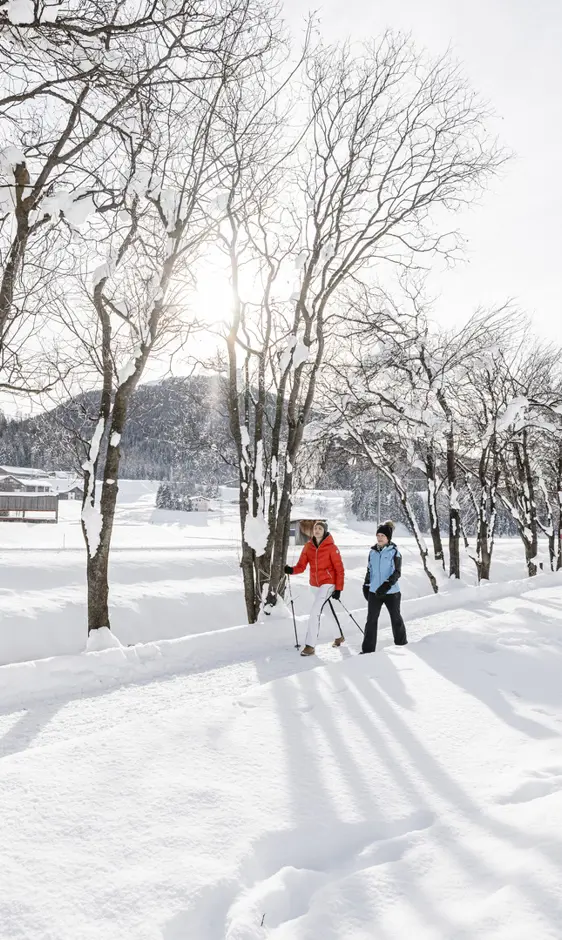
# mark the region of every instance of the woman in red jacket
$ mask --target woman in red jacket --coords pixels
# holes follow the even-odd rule
[[[344,586],[344,569],[340,553],[324,522],[315,522],[313,530],[313,538],[306,543],[296,566],[285,566],[285,573],[292,575],[304,572],[307,566],[310,565],[310,585],[316,596],[310,613],[305,646],[301,653],[302,656],[314,655],[319,633],[322,612],[329,598],[339,599]]]

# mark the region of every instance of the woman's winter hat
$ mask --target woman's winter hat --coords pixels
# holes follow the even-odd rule
[[[314,526],[321,526],[323,529],[325,535],[328,531],[328,527],[326,522],[319,520],[314,523]]]
[[[383,523],[379,526],[377,530],[377,535],[382,534],[391,542],[394,529],[394,524],[389,520]]]

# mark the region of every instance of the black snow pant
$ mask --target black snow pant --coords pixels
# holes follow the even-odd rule
[[[387,607],[390,617],[394,640],[395,644],[399,646],[407,644],[406,628],[400,612],[401,593],[399,592],[378,596],[373,592],[369,592],[368,612],[362,649],[363,653],[374,652],[376,648],[378,620],[383,605]]]

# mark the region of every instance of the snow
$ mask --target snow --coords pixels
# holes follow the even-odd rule
[[[115,447],[119,445],[121,438],[121,434],[117,432],[112,432],[110,438],[110,446]]]
[[[562,874],[562,572],[527,578],[520,539],[498,539],[491,583],[457,582],[432,595],[413,540],[398,527],[395,537],[403,555],[403,609],[410,641],[408,648],[394,648],[386,613],[381,616],[378,653],[359,657],[361,634],[340,609],[346,644],[334,650],[331,621],[323,624],[316,657],[301,659],[295,650],[292,617],[284,604],[255,626],[245,624],[239,562],[237,489],[222,488],[211,513],[173,513],[154,509],[157,483],[121,480],[110,578],[112,631],[104,627],[87,637],[83,550],[78,503],[61,504],[60,526],[0,526],[0,755],[2,889],[0,919],[2,940],[94,940],[103,935],[119,940],[401,940],[408,935],[420,940],[559,940],[562,906],[559,887]],[[320,499],[346,566],[344,603],[362,625],[366,612],[360,589],[376,524],[348,519],[345,490],[297,493],[294,510],[314,517]],[[310,604],[306,575],[291,580],[301,642]],[[95,460],[102,433],[98,424],[89,452]],[[301,548],[290,546],[288,562],[293,565]]]
[[[94,469],[99,454],[99,450],[105,427],[104,419],[100,417],[90,443],[87,461],[83,465],[84,472],[89,473],[88,488],[85,494],[85,498],[81,513],[81,518],[85,528],[89,554],[93,557],[98,550],[102,526],[102,516],[95,506],[94,496],[95,480]]]
[[[210,206],[211,210],[221,213],[225,211],[228,205],[230,194],[229,192],[223,192],[216,195],[211,201]]]
[[[0,170],[4,173],[13,172],[17,165],[25,163],[26,159],[22,150],[14,145],[9,145],[0,152]]]
[[[296,335],[289,335],[285,349],[280,358],[280,369],[283,374],[290,366],[292,354],[298,341]]]
[[[308,256],[308,250],[303,248],[296,257],[294,266],[296,271],[302,271],[305,267]]]
[[[35,13],[33,0],[8,0],[7,9],[8,20],[14,25],[23,25],[33,23],[35,19]]]
[[[256,516],[249,514],[246,518],[244,529],[244,540],[256,553],[259,556],[263,554],[265,550],[269,533],[269,528],[263,514],[259,512]]]
[[[95,288],[103,280],[112,276],[115,270],[116,264],[114,260],[111,258],[96,267],[92,275],[92,287]]]
[[[121,386],[126,382],[134,375],[137,368],[137,362],[142,355],[142,346],[139,342],[135,347],[130,358],[118,372],[118,385]]]
[[[102,522],[102,516],[98,509],[87,501],[82,508],[82,520],[85,526],[89,552],[92,557],[97,553],[101,536]]]
[[[103,627],[91,631],[88,636],[86,647],[86,652],[91,653],[97,653],[111,649],[121,649],[122,645],[113,632],[107,627]]]
[[[303,342],[298,342],[294,350],[293,355],[293,367],[296,369],[301,365],[308,360],[310,353],[310,347]]]
[[[62,212],[70,225],[77,229],[83,226],[89,217],[96,209],[93,197],[78,190],[73,192],[67,191],[60,191],[43,199],[37,212],[37,218],[48,216],[57,219]]]
[[[175,191],[169,188],[161,189],[160,196],[160,202],[163,214],[166,220],[168,233],[172,233],[176,227],[179,198],[179,194]]]
[[[130,189],[132,192],[140,197],[145,197],[149,188],[151,176],[149,171],[140,167],[139,167],[131,179],[130,184]]]
[[[61,8],[61,5],[58,3],[47,4],[47,2],[43,7],[40,18],[41,22],[45,22],[52,23],[56,21]]]
[[[562,909],[559,887],[562,865],[562,766],[560,744],[562,721],[562,606],[559,576],[457,592],[457,607],[411,610],[409,648],[391,647],[385,619],[380,650],[373,656],[359,657],[357,630],[340,650],[331,649],[328,630],[315,658],[303,660],[294,651],[289,620],[141,647],[107,649],[70,658],[2,667],[0,679],[0,801],[2,805],[0,922],[5,940],[92,940],[103,934],[119,940],[358,940],[418,938],[422,940],[558,940]]]
[[[504,411],[499,417],[497,423],[497,427],[498,431],[505,430],[511,426],[516,424],[523,415],[529,403],[527,399],[523,397],[518,397],[509,402]]]
[[[319,259],[321,264],[327,264],[335,257],[336,253],[335,243],[330,240],[326,244],[322,249],[320,253]]]

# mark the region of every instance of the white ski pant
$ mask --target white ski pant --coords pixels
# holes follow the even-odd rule
[[[315,596],[312,608],[310,612],[305,643],[311,647],[315,647],[317,643],[319,634],[321,617],[329,608],[327,601],[335,589],[335,584],[326,584],[319,587],[310,587]]]

